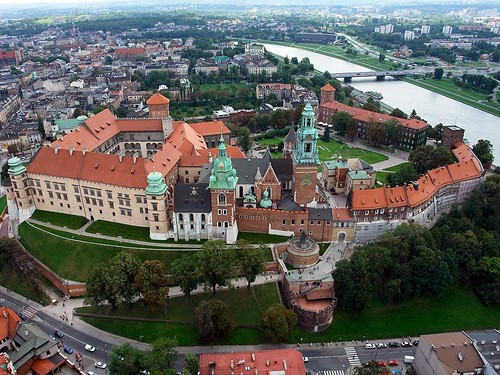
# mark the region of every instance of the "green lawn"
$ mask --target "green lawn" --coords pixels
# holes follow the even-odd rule
[[[6,195],[5,195],[0,198],[0,213],[2,213],[6,207],[7,206],[7,202]]]
[[[330,245],[330,243],[320,243],[319,246],[320,250],[319,255],[322,256],[326,251]]]
[[[62,227],[66,227],[70,229],[78,229],[82,227],[88,221],[85,217],[65,214],[40,210],[36,210],[32,216],[33,219],[51,224]]]
[[[144,336],[144,341],[151,342],[160,337],[168,336],[177,338],[179,345],[198,345],[198,330],[195,319],[195,309],[202,300],[217,298],[226,303],[234,320],[238,324],[258,325],[263,310],[279,302],[277,286],[273,284],[258,285],[248,290],[244,288],[231,289],[213,294],[209,293],[193,295],[190,299],[186,297],[177,297],[169,299],[166,309],[157,312],[152,314],[139,305],[129,310],[128,308],[118,309],[113,315],[107,307],[87,307],[78,309],[79,312],[93,312],[113,316],[125,316],[135,318],[141,317],[148,318],[177,320],[184,323],[159,323],[136,321],[132,324],[125,320],[112,320],[104,318],[83,318],[89,323],[103,330],[134,339]],[[255,328],[237,328],[233,334],[224,344],[249,343],[258,343],[260,339],[259,329]]]
[[[407,162],[403,162],[403,163],[390,167],[384,169],[384,171],[395,172],[399,171],[403,166],[411,164]]]
[[[238,232],[238,239],[247,241],[253,244],[269,244],[285,242],[291,238],[288,236],[282,236],[263,233],[242,232]]]
[[[348,313],[339,310],[335,313],[332,325],[324,332],[320,334],[311,334],[297,328],[294,332],[292,342],[299,342],[301,337],[305,342],[353,340],[383,338],[389,338],[413,336],[432,333],[478,329],[495,328],[500,325],[500,306],[494,307],[486,307],[474,294],[471,290],[464,287],[454,286],[443,296],[416,298],[405,303],[397,304],[374,303],[366,309],[365,313],[361,319],[354,319]]]
[[[199,244],[199,241],[175,241],[172,239],[164,241],[154,241],[150,239],[149,232],[149,228],[135,226],[100,220],[98,220],[91,224],[86,230],[86,232],[95,234],[97,233],[108,236],[115,237],[120,237],[126,239],[141,241],[151,242],[152,246],[156,243],[182,243]]]
[[[44,293],[40,293],[33,290],[24,279],[20,278],[19,275],[11,270],[4,267],[3,271],[0,274],[0,285],[1,285],[21,295],[34,301],[41,302],[45,305],[49,304],[49,299]]]
[[[387,183],[387,177],[389,173],[390,172],[378,171],[376,173],[376,180],[382,183],[383,184]]]
[[[264,148],[268,146],[278,146],[280,142],[282,142],[285,140],[282,138],[264,138],[257,141],[256,142],[263,148]]]
[[[332,139],[328,142],[324,142],[324,141],[320,139],[317,141],[317,145],[320,161],[323,161],[335,159],[339,157],[346,158],[361,158],[367,163],[371,164],[383,161],[388,159],[387,156],[373,151],[364,149],[351,147],[339,141]]]
[[[192,253],[191,251],[181,251],[174,249],[146,249],[137,247],[132,249],[126,248],[106,246],[97,246],[91,243],[83,243],[77,242],[67,239],[63,239],[29,226],[27,223],[22,223],[19,228],[20,240],[27,250],[38,259],[62,277],[67,279],[84,282],[91,267],[98,263],[104,262],[122,251],[130,252],[136,255],[143,260],[153,260],[157,259],[163,261],[168,271],[170,263],[181,256]]]

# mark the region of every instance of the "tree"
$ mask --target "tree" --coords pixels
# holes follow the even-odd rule
[[[19,149],[17,144],[13,143],[7,146],[8,153],[11,155],[17,155],[18,152],[19,154]]]
[[[43,118],[42,120],[41,116],[37,116],[37,127],[39,132],[40,132],[42,140],[43,139],[45,139],[46,135],[44,126],[43,122]]]
[[[444,73],[444,72],[443,68],[439,67],[437,67],[436,69],[435,67],[433,78],[436,80],[440,80],[442,77]]]
[[[199,278],[210,287],[215,295],[216,290],[216,286],[226,286],[230,283],[235,257],[233,248],[227,246],[225,242],[220,240],[216,240],[214,241],[208,241],[203,244],[201,250],[197,252],[195,256],[196,258],[196,273],[201,277]]]
[[[400,133],[400,129],[399,122],[395,119],[391,119],[382,123],[382,126],[386,135],[386,139],[385,139],[387,144],[396,145],[397,145],[399,139]]]
[[[332,117],[333,125],[333,129],[339,133],[339,135],[345,135],[350,119],[351,121],[351,117],[348,112],[341,111],[340,112],[336,112]]]
[[[187,353],[184,358],[185,363],[186,365],[185,369],[186,373],[185,375],[197,375],[199,370],[199,360],[197,356],[193,353]]]
[[[296,57],[292,57],[291,59],[291,63],[295,65],[298,65],[298,58]]]
[[[400,109],[399,108],[395,108],[391,113],[392,116],[400,118],[407,119],[408,117],[408,115]]]
[[[8,162],[5,162],[2,166],[1,172],[0,174],[1,180],[7,179],[6,178],[10,175],[8,175],[8,171],[9,167]]]
[[[358,129],[358,125],[356,120],[355,119],[351,119],[348,124],[346,132],[346,136],[350,138],[352,142],[357,135]]]
[[[166,373],[174,368],[175,363],[177,362],[178,354],[175,348],[177,345],[177,341],[175,338],[163,337],[156,340],[152,343],[152,350],[147,355],[146,359],[148,370],[154,373]]]
[[[95,105],[92,110],[93,115],[94,114],[97,114],[101,112],[107,108],[107,107],[100,105]]]
[[[474,269],[475,283],[474,287],[476,292],[488,307],[500,304],[500,257],[492,257],[484,256],[478,263]]]
[[[252,146],[253,141],[250,135],[250,132],[248,128],[249,127],[243,126],[239,128],[237,133],[238,137],[238,144],[246,153]]]
[[[82,115],[82,112],[80,108],[75,108],[74,112],[73,113],[73,118],[77,118]]]
[[[284,64],[287,65],[289,65],[290,61],[291,60],[287,57],[289,56],[285,56],[284,60]]]
[[[382,63],[385,59],[385,55],[381,53],[379,55],[378,61],[379,59],[379,63]]]
[[[323,134],[321,138],[324,142],[329,142],[330,140],[330,129],[327,125],[327,127],[325,127]]]
[[[362,367],[358,366],[353,368],[353,374],[355,375],[380,375],[387,374],[388,372],[386,367],[380,367],[376,361],[372,361]]]
[[[367,139],[371,142],[377,147],[381,145],[385,140],[387,136],[386,131],[383,125],[380,123],[373,121],[372,121],[368,124],[367,131]]]
[[[237,264],[248,283],[248,290],[251,285],[251,283],[255,281],[257,275],[263,271],[264,254],[265,248],[251,246],[247,241],[243,240],[238,240],[236,243],[236,256]]]
[[[404,184],[416,180],[419,176],[417,172],[413,166],[409,164],[404,164],[399,170],[394,173],[388,174],[387,179],[387,183],[392,187]]]
[[[267,310],[263,312],[260,323],[260,328],[264,341],[275,344],[288,342],[290,338],[293,329],[297,323],[297,316],[293,311],[280,304],[278,304],[268,308]]]
[[[471,148],[474,153],[479,159],[483,165],[483,166],[488,167],[490,166],[494,159],[493,154],[493,147],[490,141],[481,139]]]
[[[149,311],[156,311],[159,307],[164,305],[167,299],[169,290],[165,283],[165,265],[160,260],[151,260],[149,261],[145,261],[139,268],[135,278],[135,286],[141,293],[145,304]]]
[[[144,354],[140,350],[133,347],[128,343],[126,343],[121,345],[112,347],[109,366],[110,374],[119,375],[124,375],[137,374],[146,368],[145,362],[145,358]]]
[[[196,315],[198,323],[200,336],[200,340],[207,343],[213,343],[219,340],[229,337],[236,326],[228,311],[226,304],[217,299],[213,299],[209,300],[205,300],[200,303],[196,310]]]
[[[411,164],[420,175],[424,174],[428,170],[453,163],[455,159],[451,151],[443,147],[439,147],[435,148],[430,145],[423,145],[414,150],[410,151],[409,160]]]
[[[196,258],[193,254],[192,256],[184,256],[172,262],[170,270],[172,277],[174,281],[180,288],[183,293],[190,298],[191,292],[195,290],[200,282],[200,278],[196,271]]]

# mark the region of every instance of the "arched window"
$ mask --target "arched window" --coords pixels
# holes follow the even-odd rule
[[[202,214],[201,217],[201,221],[204,223],[206,221],[206,217],[205,214]]]
[[[218,205],[226,205],[226,196],[223,194],[219,194],[218,197]]]
[[[180,222],[184,221],[183,220],[183,214],[179,214],[178,217]]]
[[[224,227],[228,228],[229,224],[226,220],[224,223]]]
[[[194,221],[194,215],[192,214],[190,214],[189,217],[190,222]]]
[[[217,227],[222,227],[222,222],[218,221],[217,223]]]
[[[239,197],[242,198],[244,196],[243,187],[244,186],[240,186],[239,189]]]

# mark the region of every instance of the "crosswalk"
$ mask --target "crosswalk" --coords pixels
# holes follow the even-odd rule
[[[361,364],[357,353],[355,347],[351,347],[347,346],[349,347],[345,347],[345,351],[349,362],[351,366],[360,366]]]
[[[344,371],[342,370],[331,370],[329,371],[320,371],[319,370],[318,375],[344,375]]]
[[[35,318],[38,311],[39,310],[31,306],[27,306],[26,308],[25,306],[21,312],[27,319],[33,319]]]

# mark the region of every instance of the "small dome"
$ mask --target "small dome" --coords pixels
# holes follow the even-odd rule
[[[11,167],[15,167],[21,164],[21,160],[16,156],[14,156],[8,159],[8,166]]]
[[[148,184],[157,184],[161,183],[163,179],[163,175],[160,172],[154,171],[150,173],[149,173],[147,177]]]
[[[82,116],[78,116],[77,119],[79,122],[82,122],[88,119],[88,117],[84,115],[80,115]]]

